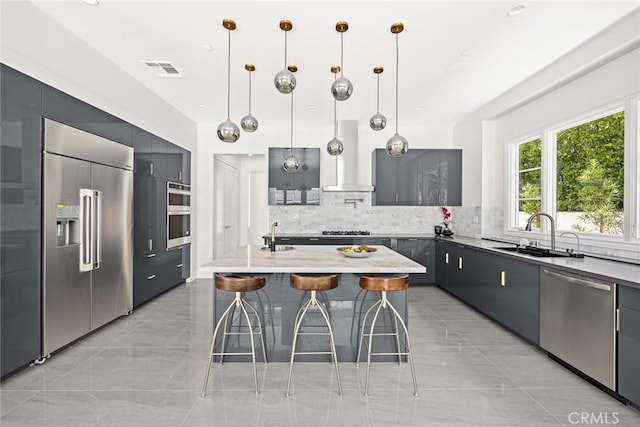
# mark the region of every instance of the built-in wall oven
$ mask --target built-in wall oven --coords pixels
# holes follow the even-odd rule
[[[171,182],[167,182],[167,249],[179,247],[191,243],[191,195],[190,186],[185,184]]]

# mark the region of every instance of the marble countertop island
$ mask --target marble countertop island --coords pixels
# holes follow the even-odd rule
[[[204,265],[203,271],[213,273],[354,273],[426,273],[426,268],[420,264],[384,246],[372,246],[378,250],[366,258],[353,258],[345,257],[337,251],[338,245],[306,245],[294,246],[294,250],[272,252],[268,250],[261,250],[262,245],[246,245],[235,250]]]

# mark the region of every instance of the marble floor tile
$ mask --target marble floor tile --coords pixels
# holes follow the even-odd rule
[[[412,286],[409,290],[409,322],[419,394],[414,398],[410,368],[407,363],[373,362],[371,366],[369,396],[363,396],[367,363],[339,363],[344,395],[339,395],[333,364],[328,362],[296,363],[294,367],[291,398],[284,397],[289,364],[284,362],[257,363],[259,394],[254,394],[254,378],[250,362],[213,363],[206,397],[201,397],[212,329],[213,286],[211,280],[198,280],[175,288],[50,358],[46,363],[22,370],[0,382],[1,427],[80,426],[191,426],[439,426],[573,426],[577,417],[590,417],[591,425],[608,423],[623,426],[640,426],[640,411],[622,404],[550,359],[541,351],[435,286]],[[352,306],[335,306],[337,334],[349,336]],[[282,337],[267,326],[268,347],[278,344]],[[283,314],[280,308],[273,308],[273,323],[280,326]]]

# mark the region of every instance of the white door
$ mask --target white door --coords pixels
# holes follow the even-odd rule
[[[215,257],[219,257],[236,248],[238,240],[238,174],[236,168],[225,162],[219,159],[215,159],[215,175],[214,179],[215,197],[215,232],[214,241]]]

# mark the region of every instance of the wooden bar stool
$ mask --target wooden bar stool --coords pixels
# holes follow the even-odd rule
[[[215,287],[219,290],[229,292],[234,292],[235,296],[218,321],[214,329],[211,345],[209,359],[206,371],[204,384],[201,397],[205,397],[212,362],[215,356],[221,356],[221,362],[224,355],[251,355],[253,364],[253,368],[255,387],[255,393],[258,394],[257,372],[256,365],[256,349],[254,335],[259,335],[261,344],[264,362],[267,362],[262,323],[256,309],[243,298],[243,293],[257,291],[265,286],[265,281],[264,277],[245,277],[234,275],[224,276],[217,274],[215,276]],[[251,352],[225,352],[224,339],[227,335],[249,335],[251,346]],[[242,316],[247,322],[248,332],[233,332],[227,331],[227,326],[230,315],[236,308],[240,310]],[[215,351],[215,345],[217,334],[222,324],[224,325],[222,349],[218,352]],[[248,312],[254,313],[257,326],[254,331],[254,326]],[[233,323],[233,318],[229,320]]]
[[[372,355],[397,355],[400,364],[402,356],[407,356],[409,361],[413,381],[414,395],[418,397],[418,392],[410,341],[408,330],[404,321],[397,311],[390,302],[387,297],[387,292],[405,290],[409,287],[409,278],[407,274],[400,276],[361,276],[359,282],[361,288],[367,291],[375,291],[380,292],[381,296],[366,312],[361,326],[356,364],[359,364],[363,338],[368,336],[367,363],[367,367],[364,396],[367,396],[369,388],[370,364]],[[373,336],[395,336],[396,340],[396,352],[376,353],[372,353]],[[379,314],[383,309],[389,309],[394,321],[394,332],[373,333]],[[401,325],[405,336],[405,349],[401,351],[398,329],[398,321]],[[371,324],[369,329],[369,333],[365,333],[365,327],[368,315],[375,309]]]
[[[292,374],[295,355],[312,354],[330,354],[334,363],[339,390],[339,395],[343,394],[333,332],[327,310],[317,298],[317,292],[330,290],[336,288],[338,285],[337,275],[327,275],[323,276],[313,275],[304,275],[290,274],[290,286],[295,289],[306,291],[310,291],[310,296],[300,308],[296,314],[289,372],[287,384],[286,396],[289,397],[290,393]],[[296,352],[297,339],[299,335],[328,335],[330,343],[330,351]],[[316,307],[321,314],[327,326],[328,332],[300,332],[304,318],[310,307]]]

